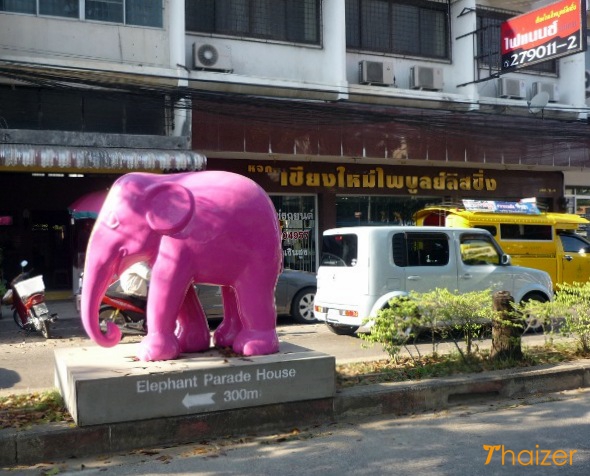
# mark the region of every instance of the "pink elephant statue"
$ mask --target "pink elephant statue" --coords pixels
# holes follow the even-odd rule
[[[191,287],[196,283],[219,285],[222,291],[224,319],[214,333],[213,340],[217,347],[232,347],[235,352],[247,356],[277,353],[279,346],[276,330],[276,316],[274,290],[282,265],[280,229],[275,208],[264,190],[250,179],[234,173],[215,171],[202,171],[169,175],[133,173],[120,177],[113,185],[98,216],[87,248],[81,304],[81,314],[84,327],[90,338],[101,346],[112,347],[120,341],[121,333],[116,325],[110,322],[105,333],[101,332],[98,316],[100,302],[113,278],[136,262],[145,261],[152,267],[151,279],[147,305],[147,334],[140,344],[138,359],[146,361],[171,360],[183,353],[199,352],[210,348],[210,333],[205,314],[196,294]]]

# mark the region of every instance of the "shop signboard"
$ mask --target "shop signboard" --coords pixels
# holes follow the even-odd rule
[[[488,200],[472,200],[464,199],[462,201],[465,209],[469,211],[480,212],[503,213],[514,213],[532,215],[540,215],[540,211],[535,202],[526,200],[515,202]]]
[[[501,25],[501,39],[502,73],[517,70],[538,63],[551,60],[585,51],[587,47],[586,28],[586,0],[562,0],[510,19]]]

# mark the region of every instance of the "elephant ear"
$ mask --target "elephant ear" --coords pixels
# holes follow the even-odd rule
[[[166,182],[153,185],[147,188],[145,196],[148,211],[146,214],[146,219],[149,226],[155,231],[161,234],[170,235],[177,233],[183,230],[189,222],[194,213],[194,199],[190,191],[181,185],[175,183]]]

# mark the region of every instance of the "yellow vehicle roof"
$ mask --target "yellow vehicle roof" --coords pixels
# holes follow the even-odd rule
[[[445,225],[443,218],[450,214],[457,215],[471,223],[508,224],[526,224],[551,225],[558,229],[569,229],[574,230],[578,228],[582,225],[590,224],[589,220],[575,214],[546,212],[536,215],[513,213],[501,213],[470,211],[464,209],[447,207],[439,207],[433,206],[420,210],[413,215],[416,223],[422,225],[425,219],[432,215],[440,217],[442,221],[441,225]]]

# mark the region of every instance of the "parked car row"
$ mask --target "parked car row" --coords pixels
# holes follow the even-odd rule
[[[313,312],[317,282],[315,273],[286,269],[279,276],[275,292],[275,303],[278,315],[290,315],[296,322],[304,324],[317,322]],[[221,291],[219,286],[196,285],[199,299],[209,319],[221,319],[223,315],[223,306],[221,300]]]

